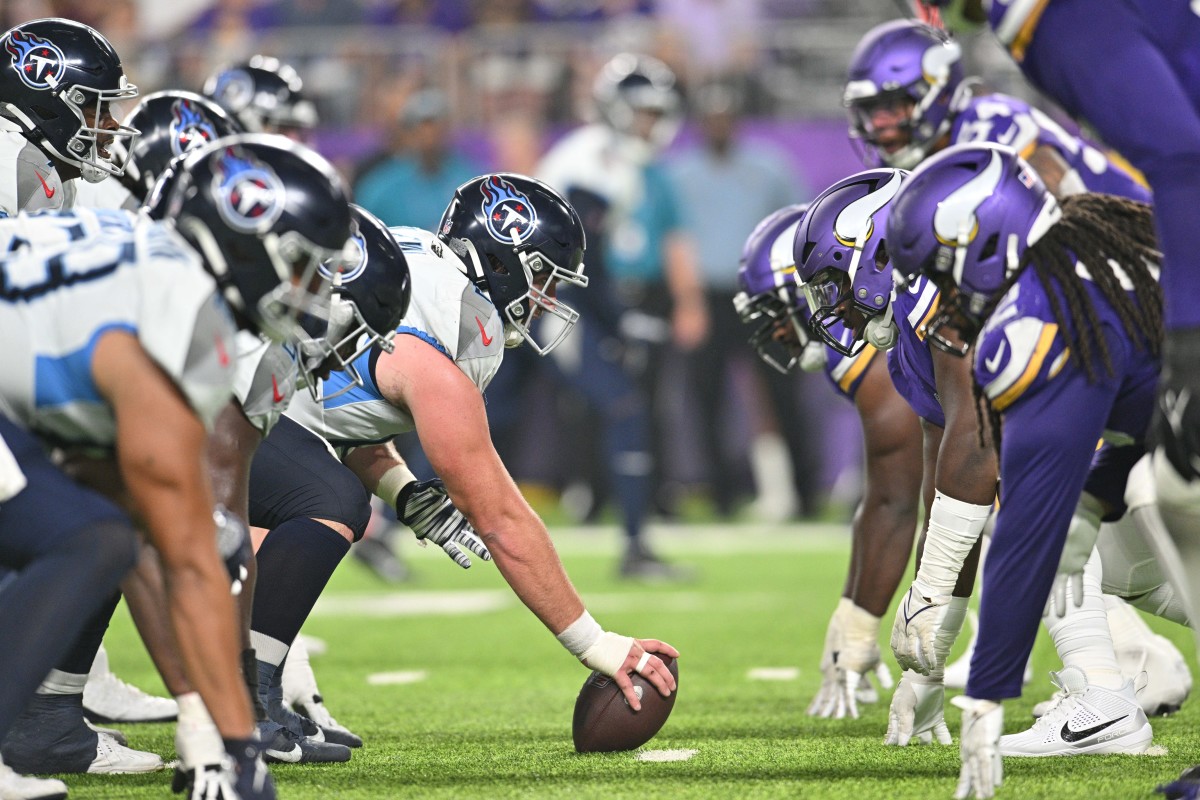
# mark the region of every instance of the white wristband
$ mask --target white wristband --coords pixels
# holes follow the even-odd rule
[[[585,610],[578,619],[561,632],[555,635],[559,642],[575,657],[582,659],[584,653],[596,643],[604,632],[600,625],[593,619],[589,612]]]
[[[937,491],[930,512],[927,536],[916,581],[930,598],[951,594],[967,556],[982,532],[993,506],[972,504],[955,499]]]
[[[394,507],[401,489],[408,484],[416,481],[417,477],[411,472],[405,464],[401,463],[388,469],[380,478],[375,490],[375,495],[382,499],[390,506]]]

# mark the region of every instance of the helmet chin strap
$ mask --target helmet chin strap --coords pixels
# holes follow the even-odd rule
[[[864,332],[864,340],[878,350],[883,351],[891,349],[896,343],[898,332],[896,326],[892,324],[894,303],[890,301],[882,317],[878,316],[873,317],[867,321]]]
[[[799,363],[800,368],[805,372],[812,373],[818,372],[824,369],[827,363],[827,354],[825,345],[819,342],[811,341],[803,348]]]

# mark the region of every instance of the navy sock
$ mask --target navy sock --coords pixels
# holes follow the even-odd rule
[[[77,674],[88,674],[91,668],[121,596],[119,592],[114,592],[86,622],[83,628],[64,657],[57,662],[56,669],[66,673]]]
[[[290,646],[334,571],[349,549],[350,543],[337,532],[323,524],[307,518],[299,518],[283,523],[268,534],[257,554],[258,575],[253,606],[252,630]]]

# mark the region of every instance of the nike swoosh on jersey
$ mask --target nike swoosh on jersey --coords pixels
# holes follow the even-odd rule
[[[272,380],[273,399],[275,403],[280,403],[285,399],[283,394],[280,391],[277,383],[276,376],[272,373],[271,382]]]
[[[1060,732],[1061,737],[1065,742],[1072,743],[1078,742],[1096,734],[1127,718],[1128,714],[1121,717],[1104,722],[1090,728],[1078,731],[1071,730],[1069,726],[1069,721],[1065,722]]]
[[[494,339],[494,337],[489,337],[486,333],[484,324],[477,315],[475,318],[480,331],[482,342],[485,347],[490,345]]]
[[[985,367],[989,372],[994,374],[998,367],[1007,347],[1007,337],[1001,341],[1000,346],[993,357],[985,359]]]
[[[48,199],[53,198],[56,192],[56,188],[51,188],[46,182],[43,176],[38,171],[34,170],[43,188],[45,195]]]

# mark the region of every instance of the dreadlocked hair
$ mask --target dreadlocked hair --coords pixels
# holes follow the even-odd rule
[[[1033,269],[1048,297],[1059,330],[1091,383],[1113,374],[1113,364],[1096,310],[1089,296],[1084,278],[1076,271],[1076,262],[1084,265],[1093,282],[1116,312],[1127,337],[1153,357],[1159,354],[1163,337],[1161,289],[1151,269],[1161,261],[1154,230],[1151,209],[1149,205],[1114,195],[1088,193],[1069,196],[1061,200],[1062,216],[1037,242],[1026,250],[1019,266],[995,294],[991,305],[984,313],[985,319],[1029,266]],[[988,401],[977,381],[974,387],[981,440],[984,433],[985,414],[996,451],[1000,450],[1001,418]],[[1133,288],[1132,295],[1122,286],[1120,273],[1124,273]]]

